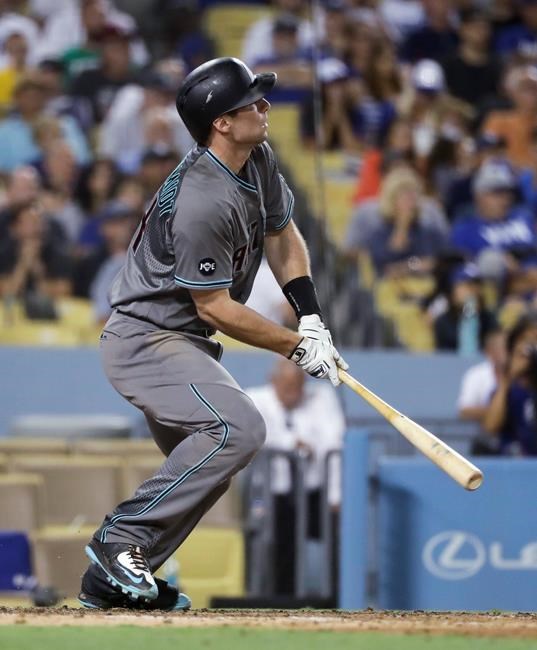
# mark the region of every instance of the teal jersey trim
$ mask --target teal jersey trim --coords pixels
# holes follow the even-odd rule
[[[257,194],[257,188],[253,185],[247,182],[242,179],[217,158],[210,150],[206,150],[206,154],[212,162],[220,168],[225,172],[236,182],[242,187]]]
[[[277,224],[274,228],[276,230],[280,230],[284,228],[288,224],[291,219],[294,206],[294,197],[291,193],[291,198],[285,215],[281,222]]]
[[[227,279],[214,281],[200,282],[191,281],[175,276],[174,280],[177,285],[187,288],[200,288],[204,289],[213,288],[224,288],[232,286],[232,279]]]
[[[112,517],[109,524],[102,531],[100,537],[100,541],[105,543],[108,532],[118,522],[122,520],[135,518],[145,514],[151,510],[174,490],[191,476],[198,471],[226,446],[229,435],[229,425],[218,412],[200,392],[194,384],[188,384],[191,390],[199,401],[211,412],[223,429],[222,437],[219,443],[215,448],[193,467],[187,470],[169,486],[148,504],[138,512],[133,514],[120,514]]]

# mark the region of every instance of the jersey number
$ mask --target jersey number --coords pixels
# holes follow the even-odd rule
[[[250,224],[249,229],[249,238],[248,243],[235,250],[233,257],[233,274],[237,273],[243,270],[250,253],[254,252],[259,247],[257,233],[258,235],[258,222]]]

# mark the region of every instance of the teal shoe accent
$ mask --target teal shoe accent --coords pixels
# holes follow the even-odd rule
[[[183,593],[179,593],[177,601],[175,605],[171,611],[186,611],[191,609],[192,604],[191,600],[187,595]]]

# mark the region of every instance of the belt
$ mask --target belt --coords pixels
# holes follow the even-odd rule
[[[209,338],[215,334],[216,330],[209,328],[204,329],[188,329],[178,330],[179,333],[183,333],[198,336],[205,338]]]

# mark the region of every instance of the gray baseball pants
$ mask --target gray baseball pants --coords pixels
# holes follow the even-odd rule
[[[101,356],[106,374],[116,390],[144,413],[155,441],[167,458],[155,476],[143,482],[132,497],[118,505],[93,536],[103,542],[120,542],[138,545],[144,548],[152,571],[156,571],[186,538],[201,518],[227,490],[232,476],[246,466],[263,444],[265,437],[265,424],[254,404],[220,363],[221,345],[215,341],[195,335],[164,330],[128,316],[115,313],[105,326],[100,343]]]

